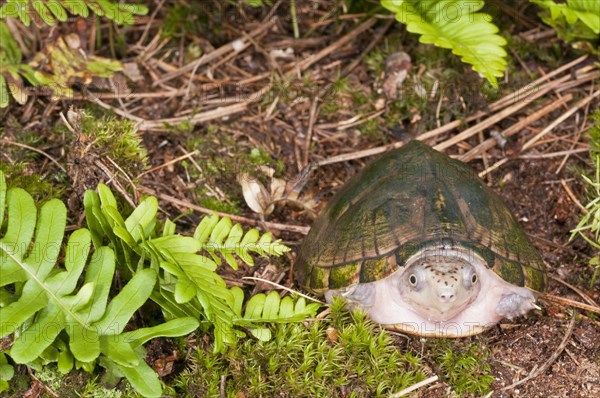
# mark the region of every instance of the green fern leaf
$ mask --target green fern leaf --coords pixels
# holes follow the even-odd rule
[[[36,78],[33,69],[27,65],[22,64],[22,54],[16,41],[12,36],[7,26],[4,22],[0,21],[0,109],[8,106],[10,97],[9,92],[19,104],[24,104],[28,97],[24,87],[23,77],[34,86],[40,85],[40,81]]]
[[[535,3],[549,12],[549,18],[544,14],[541,15],[543,20],[550,25],[556,28],[560,35],[569,40],[578,38],[593,39],[597,39],[600,32],[600,2],[595,0],[568,0],[562,3],[556,3],[552,0],[530,0]],[[582,25],[578,26],[578,21],[582,21]],[[566,23],[563,22],[563,18]]]
[[[98,242],[108,239],[117,252],[118,263],[135,273],[137,267],[147,267],[146,260],[150,262],[155,270],[163,269],[158,290],[153,291],[151,296],[163,309],[167,318],[185,315],[197,318],[204,316],[215,326],[215,333],[221,336],[234,336],[233,321],[234,314],[231,308],[233,299],[223,280],[215,271],[217,264],[209,258],[196,253],[203,247],[198,239],[174,234],[174,227],[165,228],[167,235],[155,238],[157,204],[155,198],[146,198],[125,221],[118,211],[116,200],[108,187],[99,184],[98,193],[89,190],[84,201],[88,225],[92,228]],[[216,339],[215,349],[220,350],[229,338]]]
[[[250,253],[253,252],[262,256],[274,255],[279,256],[290,250],[287,246],[283,245],[280,240],[273,241],[271,232],[261,235],[257,229],[251,229],[244,234],[243,229],[239,224],[233,225],[231,221],[228,217],[219,218],[217,214],[212,214],[204,217],[196,229],[194,236],[202,245],[203,249],[209,253],[217,264],[221,263],[220,259],[216,254],[217,252],[221,254],[226,261],[232,268],[237,270],[238,265],[235,259],[232,255],[233,252],[243,261],[248,265],[254,265],[254,260]]]
[[[63,22],[67,20],[67,9],[71,14],[88,18],[90,9],[99,16],[105,16],[109,19],[119,24],[128,25],[134,24],[134,15],[147,15],[148,9],[145,5],[121,3],[105,0],[21,0],[8,0],[0,8],[0,18],[18,18],[28,27],[31,22],[30,15],[34,15],[46,24],[51,25],[55,24],[56,20]]]
[[[282,300],[278,292],[272,291],[266,295],[262,293],[257,294],[249,299],[242,317],[243,292],[239,287],[234,287],[230,289],[236,301],[235,309],[238,317],[235,321],[236,324],[248,328],[253,336],[262,341],[268,341],[271,337],[271,330],[264,326],[260,326],[260,324],[271,323],[286,323],[302,321],[308,317],[313,317],[321,306],[317,303],[306,304],[305,299],[301,297],[295,301],[289,296],[285,296]]]
[[[24,80],[35,87],[47,87],[56,98],[72,96],[71,83],[78,79],[84,81],[88,80],[92,77],[110,77],[116,72],[122,69],[119,62],[99,57],[82,55],[79,50],[69,47],[61,36],[54,41],[47,43],[43,51],[36,53],[29,64],[22,64],[22,55],[16,42],[4,22],[0,21],[0,108],[6,107],[9,102],[10,94],[20,104],[24,104],[28,97],[25,87]],[[5,3],[0,9],[0,16],[4,8],[18,7],[18,3]],[[40,11],[46,18],[50,18],[50,11]],[[49,4],[42,4],[41,9],[52,9]]]
[[[171,336],[188,334],[199,326],[195,318],[174,319],[161,325],[124,333],[124,329],[132,316],[149,298],[155,286],[157,277],[156,271],[148,268],[135,273],[115,297],[107,301],[115,270],[115,258],[112,250],[107,246],[97,247],[90,259],[91,235],[87,229],[79,229],[72,233],[66,246],[63,267],[57,265],[66,225],[66,207],[61,201],[54,199],[44,204],[38,212],[31,195],[19,188],[8,189],[3,175],[0,171],[0,259],[0,290],[6,298],[0,308],[0,338],[13,334],[13,344],[7,354],[17,363],[33,366],[43,360],[57,362],[61,372],[68,372],[76,362],[92,371],[97,359],[125,375],[136,389],[144,396],[157,396],[161,394],[161,387],[157,376],[145,362],[142,344],[150,338],[163,335]],[[0,379],[9,374],[4,370],[0,375]],[[7,220],[4,233],[4,218],[6,214]],[[143,374],[144,380],[135,378]],[[15,294],[9,295],[7,288]]]
[[[84,200],[86,215],[95,245],[108,241],[117,253],[117,262],[121,268],[125,267],[135,274],[136,268],[145,269],[150,268],[158,272],[158,283],[150,296],[162,309],[167,319],[188,316],[201,319],[214,328],[215,351],[221,351],[226,344],[232,344],[245,335],[238,327],[248,328],[257,338],[266,339],[271,335],[267,327],[258,324],[272,322],[293,322],[302,320],[314,314],[319,306],[315,304],[306,305],[301,298],[296,303],[289,297],[280,300],[276,292],[268,296],[259,295],[249,301],[246,315],[242,316],[244,293],[240,288],[228,289],[224,279],[215,272],[221,261],[219,254],[234,268],[238,266],[233,253],[247,263],[252,264],[251,252],[263,255],[281,253],[290,250],[278,241],[273,241],[272,235],[268,233],[261,235],[255,228],[245,233],[239,224],[234,224],[227,218],[220,218],[214,214],[206,217],[200,222],[192,237],[175,234],[175,224],[167,220],[161,236],[155,236],[157,205],[155,198],[146,198],[126,219],[118,212],[116,200],[108,187],[99,184],[98,192],[87,191]],[[255,318],[249,314],[256,308]],[[204,250],[210,256],[200,254]],[[122,363],[127,363],[125,358],[121,358]]]
[[[502,76],[507,64],[506,59],[507,54],[503,47],[507,43],[505,39],[497,34],[498,28],[490,22],[491,17],[486,14],[476,12],[484,6],[484,0],[465,1],[461,0],[380,0],[383,6],[396,14],[396,19],[406,25],[409,32],[420,34],[420,42],[428,44],[433,44],[439,47],[451,49],[453,53],[461,57],[462,61],[472,65],[474,70],[482,74],[493,86],[497,88],[497,77]]]
[[[299,297],[294,301],[291,296],[286,296],[282,299],[277,291],[272,291],[267,295],[260,293],[253,296],[248,301],[242,317],[243,291],[238,287],[234,287],[230,289],[236,302],[235,308],[237,316],[236,323],[247,326],[251,326],[256,323],[286,323],[300,321],[310,316],[314,316],[320,307],[319,303],[310,303],[308,305],[303,297]]]

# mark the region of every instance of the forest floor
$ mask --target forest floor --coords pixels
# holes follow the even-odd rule
[[[146,193],[158,196],[161,210],[192,231],[202,213],[217,210],[248,227],[257,226],[281,239],[294,250],[275,264],[260,259],[255,267],[240,266],[238,271],[223,269],[225,280],[254,292],[270,290],[271,286],[240,279],[245,276],[258,276],[299,290],[292,276],[295,252],[315,217],[341,185],[379,153],[415,138],[469,164],[505,200],[543,257],[548,269],[550,294],[575,300],[600,303],[600,285],[589,286],[593,271],[588,261],[596,254],[581,237],[570,238],[589,199],[581,174],[591,172],[586,131],[592,124],[588,117],[598,106],[598,63],[564,42],[539,20],[531,5],[512,9],[523,17],[514,18],[502,10],[493,17],[509,40],[509,67],[496,90],[448,51],[421,44],[388,14],[328,12],[334,1],[311,2],[297,1],[301,38],[294,39],[288,7],[236,8],[225,5],[177,13],[159,9],[155,15],[138,19],[133,27],[125,30],[125,47],[119,50],[128,68],[113,81],[120,93],[99,93],[100,84],[95,88],[96,102],[81,94],[73,101],[55,101],[43,96],[21,108],[15,105],[0,111],[3,164],[22,159],[21,176],[41,176],[55,188],[39,193],[40,198],[57,191],[68,204],[72,227],[83,225],[81,193],[103,181],[135,202]],[[487,360],[495,380],[491,386],[494,397],[600,397],[600,322],[593,315],[581,313],[574,318],[572,309],[543,299],[530,316],[504,322],[481,335],[447,343],[457,347],[484,346],[491,352]],[[94,113],[113,112],[136,123],[147,152],[147,168],[130,175],[136,190],[132,190],[115,166],[96,152],[84,148],[67,132],[56,133],[61,113],[86,109],[94,102]],[[418,355],[434,375],[444,371],[426,354],[436,340],[407,336],[396,338],[398,349]],[[443,378],[412,393],[418,397],[448,397],[450,384]],[[239,180],[252,176],[266,188],[245,198]],[[65,167],[63,172],[45,156],[6,143],[10,141],[34,146]],[[88,29],[79,29],[82,44],[95,42]],[[166,355],[159,349],[148,361],[152,363]],[[407,78],[397,87],[393,79],[404,72]],[[533,376],[522,384],[504,389],[529,375]],[[172,35],[168,40],[162,36],[169,28]]]

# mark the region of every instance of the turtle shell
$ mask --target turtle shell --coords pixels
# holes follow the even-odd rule
[[[514,216],[498,195],[486,186],[470,167],[441,153],[418,141],[413,141],[400,148],[389,151],[367,166],[340,189],[314,223],[299,251],[296,266],[296,276],[301,285],[314,293],[322,294],[326,291],[380,280],[399,270],[411,256],[430,246],[441,248],[459,247],[470,250],[481,258],[488,267],[504,280],[514,285],[527,287],[542,292],[547,284],[543,261]]]

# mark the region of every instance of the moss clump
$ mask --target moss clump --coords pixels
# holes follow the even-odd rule
[[[473,394],[480,396],[487,394],[494,380],[489,362],[490,353],[488,349],[483,345],[443,339],[435,340],[435,344],[430,350],[427,356],[435,357],[435,362],[440,370],[435,373],[440,375],[442,380],[449,384],[454,392],[459,396]]]
[[[284,324],[274,326],[274,338],[268,342],[248,340],[225,353],[216,355],[206,349],[200,349],[190,369],[181,374],[172,385],[178,396],[193,397],[197,396],[216,397],[317,397],[368,397],[388,396],[424,379],[423,368],[419,359],[409,353],[402,353],[394,344],[394,340],[387,332],[379,330],[358,311],[350,314],[342,310],[343,304],[335,303],[329,319],[308,324]],[[220,395],[223,387],[225,395]]]
[[[97,377],[81,371],[71,372],[65,375],[59,372],[55,364],[51,364],[43,367],[43,369],[33,370],[36,378],[47,388],[55,394],[62,398],[120,398],[125,396],[138,397],[126,383],[121,384],[122,389],[108,389],[103,386]],[[31,379],[28,375],[24,374],[25,367],[21,367],[20,371],[15,373],[15,377],[9,382],[10,388],[0,396],[13,397],[25,396],[25,392],[31,388]],[[40,396],[43,398],[52,397],[49,393],[42,391]]]
[[[208,209],[220,212],[231,214],[238,214],[240,210],[239,203],[237,199],[232,200],[231,198],[227,201],[221,200],[215,197],[207,196],[211,193],[206,189],[198,188],[195,193],[201,198],[199,201],[199,205]]]
[[[596,157],[600,157],[600,108],[598,108],[590,117],[594,125],[588,130],[589,138],[589,143],[592,156]]]
[[[53,143],[48,143],[46,137],[24,128],[15,118],[9,116],[5,125],[0,128],[0,139],[5,139],[9,142],[0,143],[0,169],[8,178],[9,188],[15,186],[27,190],[37,202],[44,202],[52,198],[61,196],[68,183],[66,174],[59,170],[53,163],[49,163],[45,166],[45,157],[41,154],[30,149],[18,145],[24,145],[46,151],[48,147],[52,147]]]
[[[123,169],[128,175],[135,176],[146,168],[147,162],[147,153],[133,121],[121,119],[111,115],[99,114],[90,108],[86,111],[81,111],[78,116],[79,124],[78,129],[81,133],[81,137],[73,137],[73,147],[76,153],[71,153],[71,158],[82,160],[81,158],[93,153],[95,157],[109,157]],[[57,132],[64,133],[64,127],[60,125]]]
[[[30,170],[29,166],[29,162],[25,162],[5,163],[0,161],[0,169],[8,178],[8,187],[18,187],[24,189],[29,192],[36,202],[41,203],[45,202],[53,198],[61,196],[67,183],[65,174],[61,172],[54,175],[50,178],[41,175],[34,171]]]
[[[582,177],[586,183],[586,196],[588,200],[586,207],[587,211],[582,215],[576,228],[571,231],[571,239],[578,235],[586,241],[592,248],[595,253],[600,252],[600,110],[596,110],[590,117],[594,124],[589,131],[589,144],[592,170],[588,175],[581,173]],[[589,265],[593,268],[593,273],[589,280],[589,289],[593,288],[600,274],[600,256],[596,255],[589,259]]]

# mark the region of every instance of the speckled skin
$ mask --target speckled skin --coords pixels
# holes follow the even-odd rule
[[[500,198],[479,179],[470,167],[415,140],[399,149],[389,151],[365,168],[340,189],[314,224],[298,253],[296,275],[300,284],[316,294],[325,294],[328,298],[342,293],[352,302],[363,307],[375,321],[408,332],[405,327],[394,327],[397,323],[419,323],[424,319],[432,324],[411,331],[416,334],[461,336],[479,333],[502,318],[520,315],[534,306],[535,297],[533,291],[543,291],[547,283],[542,260],[513,215]],[[464,263],[471,265],[480,285],[494,291],[494,300],[477,302],[481,287],[455,291],[467,301],[448,306],[453,317],[432,316],[433,301],[422,300],[420,305],[410,301],[415,295],[406,284],[410,271],[420,261],[422,267],[429,264],[435,272],[423,279],[429,283],[442,285],[450,279],[433,278],[456,267],[462,270]],[[458,318],[463,325],[472,321],[480,326],[468,332],[441,333],[440,324]],[[470,307],[477,308],[478,314],[471,311],[465,320],[459,315]],[[398,299],[396,307],[391,305],[391,298]],[[390,315],[392,307],[400,316]],[[431,334],[423,329],[432,328]],[[370,305],[365,300],[375,300]],[[435,257],[444,261],[432,261]]]

